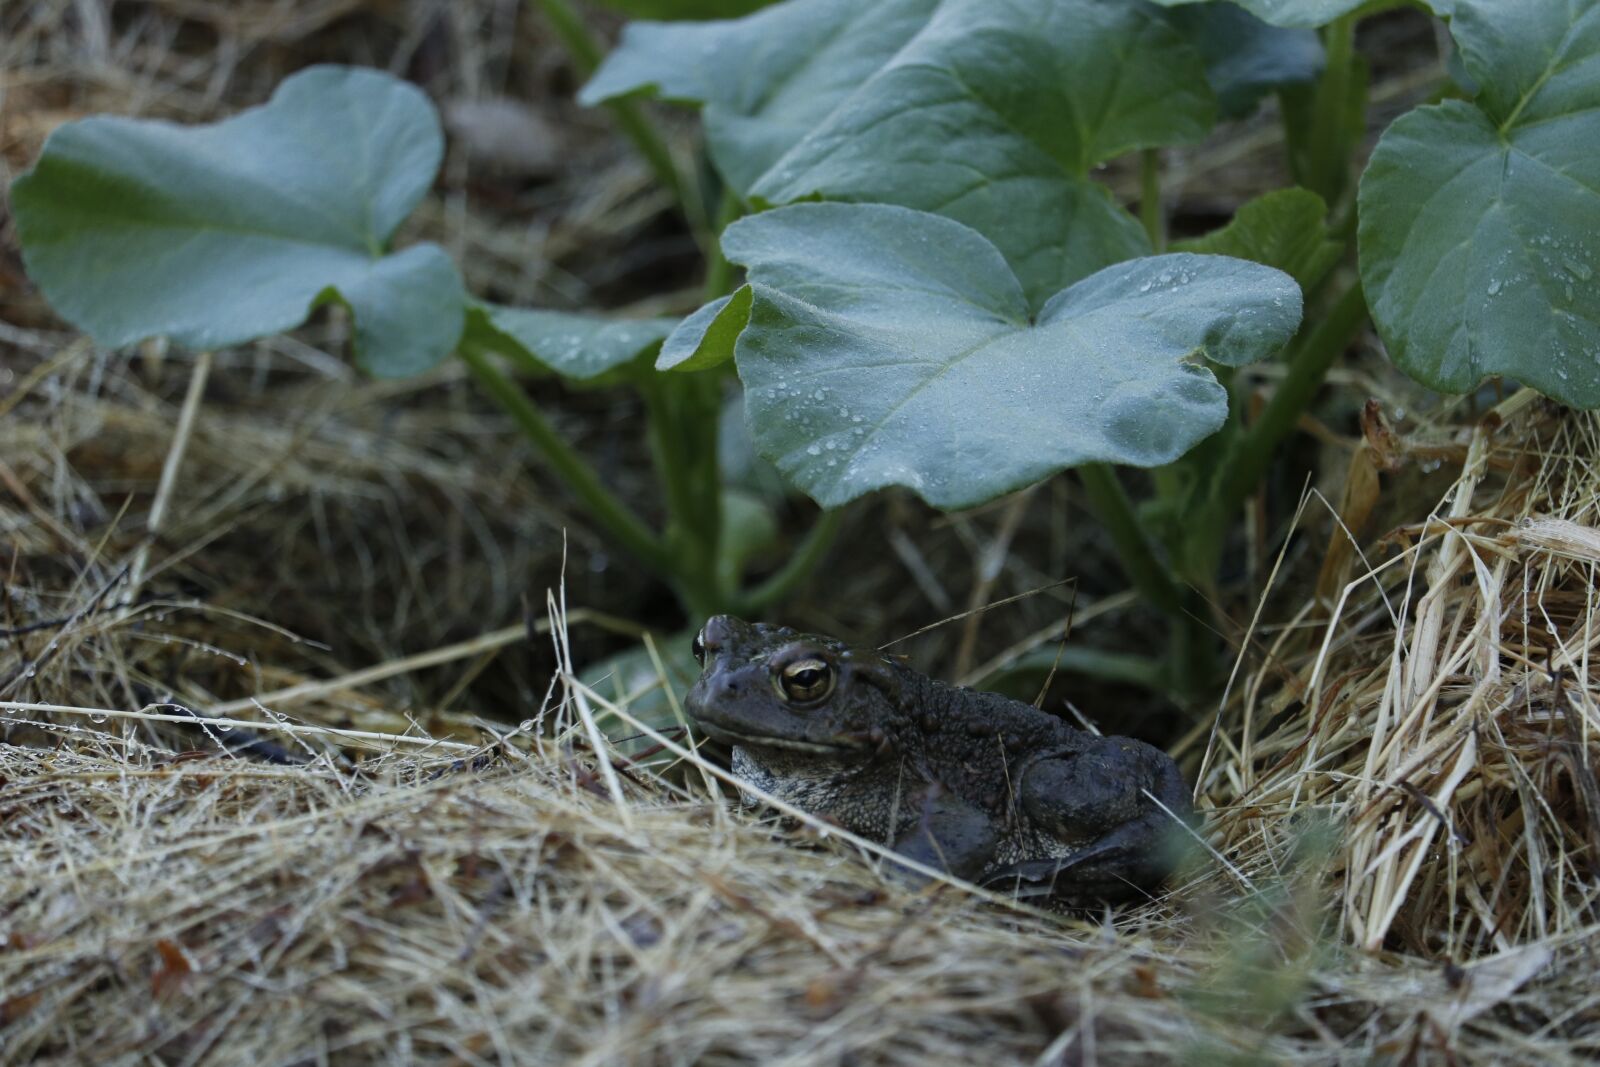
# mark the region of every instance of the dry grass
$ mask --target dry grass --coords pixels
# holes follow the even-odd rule
[[[396,705],[364,678],[340,679],[213,705],[303,748],[307,765],[282,768],[228,754],[221,729],[173,735],[139,709],[158,670],[178,664],[185,699],[222,688],[206,671],[251,624],[220,619],[200,601],[130,603],[117,583],[60,588],[52,623],[0,645],[0,700],[97,706],[12,708],[0,760],[5,952],[0,953],[0,1047],[10,1062],[926,1063],[1005,1062],[1577,1062],[1597,1052],[1600,1000],[1593,988],[1593,674],[1597,422],[1518,395],[1497,413],[1420,454],[1465,454],[1462,476],[1439,508],[1394,530],[1395,551],[1351,580],[1334,607],[1313,601],[1286,627],[1261,623],[1215,732],[1202,789],[1209,846],[1165,900],[1111,916],[1043,916],[947,887],[918,893],[880,880],[871,855],[814,825],[788,830],[737,804],[708,763],[686,775],[631,763],[595,738],[613,709],[572,679],[514,731],[464,712]],[[49,556],[57,507],[30,509],[13,492],[0,513],[19,561]],[[467,665],[517,639],[503,631],[432,658]],[[8,626],[38,618],[39,590],[11,581]],[[556,662],[569,665],[564,639],[591,623],[556,613]]]
[[[1341,825],[1343,841],[1334,862],[1341,935],[1356,945],[1458,961],[1521,945],[1577,942],[1595,930],[1600,854],[1600,795],[1593,768],[1600,666],[1591,653],[1597,643],[1600,485],[1594,417],[1561,414],[1523,391],[1454,438],[1464,456],[1463,473],[1437,508],[1388,534],[1390,551],[1343,587],[1331,612],[1309,603],[1292,625],[1255,638],[1271,647],[1216,735],[1216,760],[1203,785],[1222,808],[1216,824],[1227,848],[1246,855],[1278,836],[1295,812],[1318,810]]]

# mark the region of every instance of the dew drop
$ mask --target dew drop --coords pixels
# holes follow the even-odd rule
[[[519,724],[519,729],[525,731],[530,731],[535,727],[535,723],[533,719],[524,719]]]
[[[108,721],[108,715],[104,713],[92,713],[89,717],[90,721],[97,724],[102,724]]]

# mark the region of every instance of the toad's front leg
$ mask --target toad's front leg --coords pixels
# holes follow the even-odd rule
[[[986,813],[936,785],[928,788],[917,801],[918,821],[895,840],[893,847],[896,852],[925,865],[969,881],[976,879],[991,862],[999,845],[999,839],[992,818]]]

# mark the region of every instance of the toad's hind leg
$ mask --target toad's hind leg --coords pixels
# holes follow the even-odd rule
[[[1113,829],[1135,821],[1155,807],[1147,793],[1174,812],[1187,812],[1188,803],[1182,779],[1170,757],[1150,745],[1124,737],[1102,738],[1081,753],[1042,757],[1026,769],[1019,784],[1019,800],[1023,811],[1035,825],[1066,842],[1095,840]]]
[[[1173,858],[1167,839],[1191,815],[1187,791],[1177,767],[1166,754],[1142,742],[1118,737],[1102,739],[1082,753],[1042,758],[1025,771],[1019,787],[1019,806],[1033,824],[1064,844],[1076,847],[1065,857],[1023,861],[991,874],[986,883],[1028,895],[1050,895],[1083,901],[1123,899],[1155,886],[1169,873]]]

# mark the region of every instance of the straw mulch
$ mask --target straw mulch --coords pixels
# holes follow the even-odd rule
[[[1308,602],[1287,627],[1262,627],[1252,638],[1262,664],[1225,712],[1203,788],[1219,806],[1216,826],[1225,850],[1248,856],[1283,836],[1297,818],[1313,812],[1339,826],[1340,843],[1332,863],[1340,937],[1358,946],[1457,962],[1521,946],[1578,947],[1595,926],[1600,869],[1600,794],[1593,767],[1600,724],[1596,569],[1600,564],[1600,487],[1595,418],[1562,412],[1524,390],[1467,428],[1414,448],[1375,424],[1353,459],[1346,513],[1372,470],[1400,470],[1422,455],[1459,457],[1461,476],[1435,508],[1388,531],[1374,555],[1348,567],[1350,581],[1328,583],[1332,596]]]
[[[1519,394],[1491,416],[1420,443],[1369,438],[1355,462],[1401,470],[1420,456],[1457,456],[1462,477],[1435,511],[1421,505],[1293,618],[1255,620],[1229,700],[1185,756],[1202,781],[1206,842],[1166,899],[1107,916],[1029,913],[949,887],[917,890],[881,877],[873,857],[828,831],[739,806],[711,765],[632,764],[597,738],[623,715],[574,681],[567,636],[590,624],[551,605],[559,686],[521,726],[402,702],[368,679],[278,672],[257,652],[249,669],[293,683],[261,698],[212,704],[309,761],[277,766],[230,750],[244,726],[165,723],[156,674],[177,664],[180,692],[228,692],[242,673],[228,651],[257,627],[193,601],[133,597],[117,582],[40,582],[56,538],[45,467],[0,496],[13,559],[0,670],[9,711],[0,752],[0,1057],[9,1062],[889,1063],[1576,1062],[1598,1051],[1600,999],[1592,987],[1595,679],[1591,667],[1597,422]],[[521,638],[500,632],[437,657],[469,665]],[[121,573],[102,559],[85,573]]]

